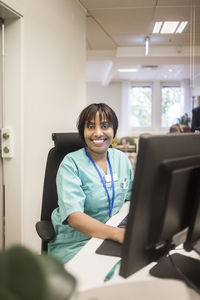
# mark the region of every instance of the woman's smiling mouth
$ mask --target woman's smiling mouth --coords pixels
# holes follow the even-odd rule
[[[104,139],[95,139],[91,141],[96,145],[100,145],[104,143],[103,142],[106,140]]]

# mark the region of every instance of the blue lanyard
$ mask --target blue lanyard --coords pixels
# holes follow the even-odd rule
[[[114,182],[112,169],[111,164],[109,158],[109,156],[107,156],[107,158],[109,166],[111,176],[112,186],[112,190],[113,194],[112,199],[112,204],[111,201],[110,196],[104,180],[97,166],[89,154],[87,150],[87,148],[85,148],[86,154],[92,163],[96,170],[100,178],[107,195],[109,204],[109,217],[113,216],[112,215],[112,212],[113,208],[115,195]]]

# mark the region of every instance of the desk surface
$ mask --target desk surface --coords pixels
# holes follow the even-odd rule
[[[112,289],[113,286],[118,287],[116,286],[126,287],[126,290],[135,287],[134,291],[138,291],[138,289],[143,293],[145,292],[145,288],[141,290],[141,283],[143,283],[143,287],[148,286],[146,290],[149,296],[150,291],[154,292],[150,286],[154,286],[154,291],[159,290],[158,285],[162,294],[162,300],[166,299],[163,294],[165,288],[169,292],[173,290],[176,285],[176,293],[172,292],[176,300],[178,292],[178,297],[181,296],[180,300],[200,299],[200,295],[198,295],[192,290],[186,287],[183,282],[176,280],[157,279],[149,274],[149,270],[156,264],[155,262],[151,263],[147,266],[125,279],[119,275],[119,267],[116,269],[114,277],[110,280],[104,283],[104,278],[116,262],[121,258],[96,254],[95,251],[102,242],[102,239],[92,238],[80,251],[76,256],[67,263],[65,265],[66,270],[75,276],[78,282],[78,291],[82,296],[80,300],[89,299],[96,300],[101,299],[105,300],[108,298],[110,300],[109,287]],[[119,213],[112,217],[107,223],[109,225],[117,226],[123,218],[127,215],[129,208],[129,202],[126,202],[123,206]],[[102,288],[106,288],[102,291],[109,291],[107,297],[104,295],[101,297]],[[94,293],[98,293],[99,297],[93,296],[95,295],[87,292],[91,290]],[[140,296],[135,298],[135,300],[139,299],[144,300]],[[113,299],[121,299],[116,296]],[[152,293],[153,299],[160,299],[154,297]],[[174,299],[170,295],[170,300]],[[123,297],[124,300],[129,298]],[[193,254],[194,257],[197,254]]]
[[[136,152],[136,145],[125,145],[127,146],[121,145],[117,145],[112,147],[115,148],[124,152]]]
[[[98,247],[103,241],[102,239],[92,238],[79,252],[76,256],[69,261],[65,266],[67,270],[73,274],[78,280],[79,284],[79,290],[85,290],[96,287],[100,286],[104,281],[106,275],[112,267],[120,258],[116,257],[109,256],[96,254],[95,251]],[[109,225],[117,226],[123,218],[127,215],[129,207],[129,202],[126,202],[118,214],[114,215],[107,223]],[[121,281],[124,278],[120,277]]]

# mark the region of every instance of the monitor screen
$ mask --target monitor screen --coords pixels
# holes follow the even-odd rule
[[[161,257],[169,252],[176,244],[184,242],[187,234],[187,229],[193,223],[193,227],[197,233],[195,239],[200,239],[200,230],[197,230],[197,225],[192,222],[196,215],[193,210],[194,204],[196,197],[194,191],[197,187],[198,183],[194,179],[200,168],[200,134],[190,133],[183,133],[179,134],[172,134],[149,136],[144,136],[140,138],[139,145],[139,149],[135,173],[131,200],[125,237],[122,247],[122,257],[120,269],[120,275],[126,278],[140,269],[152,261],[156,261]],[[179,234],[184,232],[183,237]],[[194,237],[194,234],[189,235]]]

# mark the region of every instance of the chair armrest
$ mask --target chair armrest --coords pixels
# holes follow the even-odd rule
[[[55,232],[54,228],[51,222],[49,221],[42,220],[36,223],[36,230],[38,234],[41,239],[47,242],[51,241],[55,236],[56,235]]]

